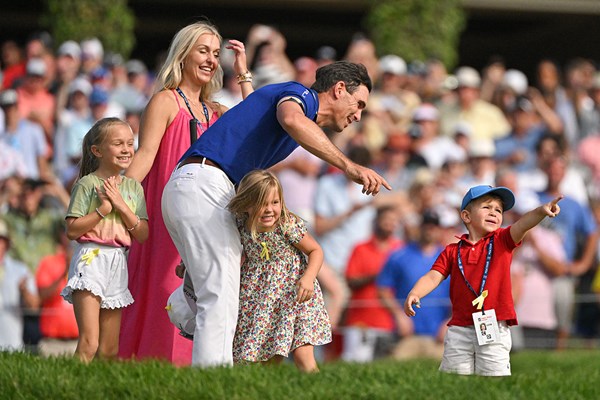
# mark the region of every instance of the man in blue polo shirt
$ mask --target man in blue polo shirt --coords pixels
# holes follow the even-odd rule
[[[429,357],[441,360],[443,353],[443,340],[447,329],[446,324],[450,318],[449,280],[444,280],[423,302],[421,311],[413,318],[407,317],[403,311],[403,304],[411,289],[423,274],[427,273],[443,249],[442,240],[442,233],[439,216],[433,211],[428,210],[423,213],[423,217],[419,237],[409,243],[404,247],[391,254],[377,278],[376,283],[382,303],[391,312],[396,322],[396,328],[400,338],[398,345],[394,348],[391,355],[397,359],[406,359],[422,357]]]
[[[295,82],[268,85],[255,91],[242,102],[228,111],[197,140],[183,156],[163,192],[162,207],[165,224],[186,266],[194,285],[198,308],[191,364],[201,366],[232,365],[232,343],[237,321],[240,269],[241,245],[234,218],[227,209],[228,203],[235,193],[235,186],[245,174],[255,169],[266,169],[284,159],[299,145],[341,170],[353,181],[361,185],[365,194],[377,194],[382,186],[391,189],[386,181],[374,171],[352,162],[326,137],[322,127],[339,133],[351,123],[360,120],[371,90],[371,82],[364,65],[341,61],[319,68],[312,89]]]
[[[575,287],[577,278],[585,274],[593,265],[597,248],[597,241],[600,234],[589,207],[583,205],[570,196],[566,196],[560,201],[561,212],[553,221],[553,227],[561,237],[567,261],[566,274],[554,277],[553,282],[554,299],[558,323],[557,348],[562,349],[567,345],[567,341],[571,333],[575,306]],[[568,161],[562,157],[556,157],[548,161],[544,171],[547,177],[547,185],[546,190],[538,193],[539,202],[545,202],[561,193],[560,189],[568,167]]]

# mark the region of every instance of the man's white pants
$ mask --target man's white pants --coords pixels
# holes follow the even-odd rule
[[[227,205],[235,193],[234,185],[220,169],[206,165],[193,163],[185,165],[174,171],[164,190],[162,198],[162,210],[164,221],[170,235],[184,262],[192,280],[197,298],[197,310],[192,359],[192,364],[203,367],[226,365],[232,365],[232,345],[237,321],[239,298],[241,243],[234,216],[227,210]]]

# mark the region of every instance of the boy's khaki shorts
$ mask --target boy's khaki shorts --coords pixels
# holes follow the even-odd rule
[[[512,345],[511,334],[508,325],[502,321],[499,324],[499,342],[480,346],[477,340],[477,334],[473,326],[461,327],[463,326],[450,326],[446,334],[444,342],[444,352],[439,371],[465,375],[498,376],[511,376],[510,357],[510,352]]]

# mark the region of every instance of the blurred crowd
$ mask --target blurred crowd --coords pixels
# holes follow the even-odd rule
[[[317,68],[340,58],[365,65],[375,86],[362,119],[331,139],[354,161],[377,170],[394,188],[373,198],[361,194],[359,187],[301,148],[273,169],[281,179],[288,208],[306,220],[325,253],[325,265],[319,275],[336,338],[325,350],[324,358],[366,361],[390,355],[400,359],[416,356],[437,357],[449,311],[448,288],[443,286],[422,309],[420,319],[408,320],[402,313],[402,301],[417,278],[427,271],[442,247],[464,232],[458,211],[463,196],[471,186],[483,184],[508,187],[516,194],[516,207],[505,215],[505,225],[557,193],[565,194],[560,217],[533,230],[515,254],[512,271],[519,326],[515,331],[515,348],[565,348],[575,336],[594,346],[600,335],[600,277],[596,276],[600,257],[600,81],[599,60],[575,58],[561,65],[551,59],[540,60],[529,76],[495,56],[481,70],[465,65],[450,71],[440,60],[404,60],[401,54],[380,55],[371,39],[359,33],[350,39],[345,55],[325,44],[314,53],[292,60],[287,56],[285,35],[272,26],[254,25],[244,40],[255,87],[294,79],[310,88]],[[137,136],[141,114],[154,90],[154,68],[138,60],[106,52],[97,38],[55,44],[48,32],[34,33],[23,45],[12,40],[1,42],[0,107],[0,348],[28,348],[46,355],[73,352],[77,331],[72,307],[60,298],[71,254],[71,246],[64,233],[64,215],[78,170],[83,136],[99,118],[115,116],[128,122]],[[242,99],[235,74],[229,68],[233,54],[223,48],[220,59],[225,73],[223,87],[215,100],[231,108]]]

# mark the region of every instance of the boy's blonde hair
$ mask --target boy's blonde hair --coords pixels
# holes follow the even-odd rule
[[[250,224],[250,232],[253,239],[257,241],[258,233],[258,226],[259,212],[266,202],[271,190],[276,189],[280,199],[281,205],[281,215],[278,223],[285,231],[291,220],[295,215],[288,210],[284,202],[283,191],[282,187],[277,177],[271,172],[264,170],[254,170],[244,176],[238,185],[237,192],[228,205],[228,209],[239,217],[246,215]]]

